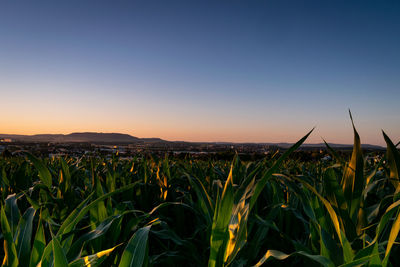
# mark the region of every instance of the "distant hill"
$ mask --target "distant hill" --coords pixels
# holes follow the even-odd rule
[[[71,142],[117,142],[126,143],[137,142],[141,139],[127,134],[115,133],[97,133],[88,132],[84,133],[72,133],[66,136],[67,140]]]
[[[159,138],[140,138],[141,141],[148,142],[170,142]]]
[[[49,134],[27,135],[20,135],[0,134],[0,139],[12,139],[13,141],[32,142],[56,142],[60,143],[77,142],[103,143],[131,143],[140,142],[142,139],[127,134],[115,133],[107,133],[85,132],[80,133],[73,133],[65,135],[61,134]]]

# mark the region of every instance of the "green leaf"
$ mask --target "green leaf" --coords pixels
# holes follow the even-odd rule
[[[62,169],[63,178],[65,183],[64,191],[68,191],[71,185],[71,176],[68,164],[66,162],[63,158],[60,158],[61,165]]]
[[[128,190],[131,189],[141,182],[139,181],[136,182],[128,185],[109,193],[105,194],[93,201],[91,203],[84,207],[79,211],[78,211],[76,216],[72,217],[70,221],[68,221],[68,225],[64,227],[64,223],[58,232],[59,234],[61,230],[62,230],[61,234],[65,234],[73,230],[78,222],[82,219],[91,208],[96,207],[99,202],[104,200],[114,195]],[[70,217],[69,215],[68,220]]]
[[[13,195],[8,195],[5,201],[5,214],[6,214],[12,235],[13,236],[14,236],[21,216],[17,204],[17,199],[15,194],[11,194]]]
[[[224,262],[228,265],[233,261],[237,254],[247,242],[247,224],[249,212],[249,201],[254,191],[254,178],[251,183],[247,187],[241,198],[238,203],[234,205],[231,217],[228,228],[229,232],[229,240],[226,249],[224,258]]]
[[[110,227],[114,220],[119,218],[122,216],[120,215],[116,215],[108,218],[100,223],[96,229],[89,232],[79,237],[72,245],[67,254],[67,258],[71,260],[75,260],[79,255],[79,254],[83,248],[83,245],[92,240],[104,235]]]
[[[165,157],[163,161],[163,170],[164,172],[167,176],[168,180],[171,180],[170,168],[169,165],[168,155],[166,152]]]
[[[339,220],[335,211],[329,202],[316,191],[315,188],[310,185],[304,181],[296,177],[292,177],[294,179],[301,183],[305,186],[318,197],[323,204],[327,210],[332,223],[342,246],[343,254],[345,263],[352,261],[354,257],[354,253],[351,247],[351,246],[342,230],[340,225]]]
[[[210,253],[208,265],[209,267],[220,266],[223,264],[226,247],[229,240],[228,226],[231,218],[234,198],[233,189],[233,182],[232,171],[233,165],[232,163],[229,175],[225,183],[224,189],[221,198],[217,198],[216,207],[214,213],[211,236],[210,239]]]
[[[27,152],[24,153],[33,164],[36,169],[37,169],[39,173],[39,177],[42,182],[49,188],[51,188],[52,184],[52,177],[49,170],[46,166],[42,161],[31,154]]]
[[[190,184],[193,188],[196,194],[204,215],[205,215],[206,219],[211,226],[212,223],[212,219],[214,211],[214,208],[211,199],[203,185],[200,180],[195,177],[193,177],[186,173],[187,174],[185,174],[188,179]]]
[[[392,227],[390,233],[386,250],[385,255],[385,257],[383,261],[383,265],[386,266],[388,262],[390,253],[392,248],[399,233],[400,229],[400,211],[398,208],[396,218],[392,225]]]
[[[94,192],[92,192],[89,196],[78,205],[68,216],[60,227],[57,233],[57,236],[64,233],[66,228],[74,221],[79,213],[89,201],[94,194]]]
[[[348,203],[345,198],[342,188],[340,186],[334,169],[330,167],[325,172],[323,177],[324,179],[324,187],[327,199],[329,200],[330,204],[336,207],[338,211],[339,217],[343,224],[343,228],[347,236],[352,240],[357,237],[356,229],[355,225],[351,219],[349,213],[348,207]]]
[[[253,210],[252,209],[255,204],[258,197],[261,193],[267,182],[275,171],[279,168],[283,161],[293,152],[300,147],[312,132],[314,128],[310,131],[302,138],[296,143],[292,146],[281,156],[279,158],[268,170],[258,182],[257,182],[255,190],[250,202],[250,210]]]
[[[91,220],[91,225],[92,229],[95,229],[96,227],[96,223],[105,220],[107,217],[107,211],[105,205],[103,201],[99,201],[97,205],[90,210]],[[98,198],[104,195],[104,193],[101,185],[99,181],[97,181],[95,186],[96,188],[96,197]]]
[[[396,191],[399,191],[399,187],[400,165],[400,154],[396,147],[390,139],[385,133],[386,132],[382,131],[385,141],[387,145],[387,151],[386,156],[390,170],[390,180],[394,187],[395,187]]]
[[[349,112],[353,128],[354,136],[354,144],[352,154],[350,161],[348,165],[345,169],[342,183],[344,195],[346,199],[349,206],[349,213],[350,217],[354,223],[357,227],[357,233],[361,235],[361,229],[365,227],[366,221],[363,211],[360,208],[365,182],[363,171],[364,171],[363,167],[364,163],[361,147],[360,138],[356,130],[354,125],[352,116],[350,110]]]
[[[346,199],[345,199],[343,191],[339,184],[335,171],[333,168],[327,168],[327,169],[324,174],[323,179],[324,177],[324,188],[326,192],[327,196],[327,198],[330,202],[332,204],[336,206],[341,212],[346,212],[347,214],[348,206]]]
[[[82,220],[87,213],[88,213],[91,208],[96,207],[99,202],[104,200],[111,196],[125,191],[131,189],[137,185],[141,181],[136,181],[138,182],[133,183],[109,193],[103,195],[90,203],[90,204],[86,205],[94,193],[90,195],[76,208],[73,211],[67,218],[61,226],[56,235],[56,238],[59,238],[61,235],[65,235],[73,231],[80,220]],[[42,255],[41,262],[45,265],[51,257],[50,255],[52,246],[52,240],[47,245]],[[71,245],[74,235],[72,234],[62,241],[62,246],[67,252]]]
[[[42,256],[45,248],[46,246],[46,242],[43,225],[42,222],[41,213],[40,216],[37,229],[31,253],[29,267],[34,267],[39,263]]]
[[[19,260],[19,264],[23,266],[29,266],[29,260],[31,248],[32,225],[35,212],[34,208],[30,207],[25,212],[23,216],[22,216],[18,225],[15,237],[15,241],[17,253],[17,256]]]
[[[394,214],[396,213],[396,218],[392,225],[385,254],[385,257],[383,261],[383,266],[387,266],[390,253],[392,247],[399,232],[400,228],[400,215],[399,217],[400,211],[399,207],[400,205],[400,200],[398,200],[390,205],[386,210],[385,212],[381,218],[376,229],[376,235],[373,241],[371,242],[377,242],[378,239],[380,235],[384,230],[388,224],[391,220]]]
[[[291,254],[287,254],[276,250],[268,250],[264,256],[260,259],[258,263],[253,266],[254,267],[258,267],[264,265],[262,264],[268,260],[268,259],[273,258],[280,260],[284,260],[294,255],[299,255],[305,257],[314,261],[320,264],[325,267],[331,267],[335,265],[330,261],[330,260],[325,257],[318,255],[312,255],[303,251],[301,251],[295,252]]]
[[[40,263],[39,261],[38,266],[51,266],[52,263],[53,265],[53,257],[54,259],[53,250],[53,244],[54,238],[51,240],[50,240],[46,247],[44,249],[42,253]]]
[[[148,237],[151,225],[138,229],[129,241],[124,251],[120,262],[119,267],[137,267],[146,266],[148,261]]]
[[[17,267],[19,264],[15,245],[13,241],[12,233],[6,216],[5,213],[3,205],[1,208],[1,217],[0,215],[1,228],[4,240],[4,254],[5,254],[2,266],[9,267]]]
[[[75,267],[88,266],[92,267],[97,266],[100,262],[101,259],[105,256],[109,256],[114,250],[114,249],[118,247],[119,245],[115,246],[115,247],[98,252],[95,254],[86,256],[73,261],[74,262],[69,263],[68,267]]]
[[[68,267],[68,264],[66,256],[63,250],[60,245],[59,240],[58,242],[57,238],[53,237],[52,243],[53,257],[53,266],[62,267]]]
[[[398,211],[400,204],[400,200],[397,200],[397,201],[393,203],[387,208],[385,212],[381,217],[377,227],[376,228],[376,235],[373,242],[376,242],[381,234],[392,218],[394,213]]]
[[[341,265],[338,267],[351,267],[360,266],[364,266],[364,264],[368,263],[371,259],[379,255],[380,254],[372,254],[367,256],[366,256],[362,258],[356,259],[350,262]]]
[[[361,259],[366,259],[367,256],[368,258],[368,266],[382,266],[382,262],[379,255],[379,247],[378,242],[372,242],[372,243],[362,249],[358,251],[354,259],[354,261]]]

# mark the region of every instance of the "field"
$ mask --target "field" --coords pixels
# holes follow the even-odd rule
[[[307,138],[308,134],[284,153],[279,152],[256,161],[245,161],[236,156],[231,160],[161,157],[146,155],[123,161],[116,153],[111,157],[41,158],[27,152],[0,157],[1,230],[0,240],[4,245],[0,255],[4,266],[102,266],[278,266],[282,264],[301,266],[400,266],[398,235],[400,228],[400,154],[390,139],[383,133],[387,146],[386,153],[363,154],[358,134],[354,128],[354,147],[351,155],[342,154],[326,146],[332,160],[303,160],[293,157],[293,153]]]

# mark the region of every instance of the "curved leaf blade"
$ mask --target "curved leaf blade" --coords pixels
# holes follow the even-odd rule
[[[124,251],[120,262],[119,267],[137,267],[146,266],[148,259],[148,237],[151,225],[138,229],[129,241]]]
[[[36,169],[38,170],[39,174],[38,174],[41,181],[49,188],[51,188],[52,184],[52,177],[49,170],[48,169],[44,163],[39,159],[31,154],[27,152],[24,153],[33,164]]]

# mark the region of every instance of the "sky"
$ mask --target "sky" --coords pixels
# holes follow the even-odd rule
[[[15,134],[67,133],[84,131],[125,133],[140,137],[159,137],[167,140],[257,142],[295,142],[316,126],[307,142],[318,143],[323,139],[333,143],[353,143],[353,135],[348,109],[352,112],[354,121],[363,143],[383,145],[382,129],[396,142],[400,140],[400,1],[117,1],[82,0],[60,1],[18,1],[0,0],[0,133]]]

